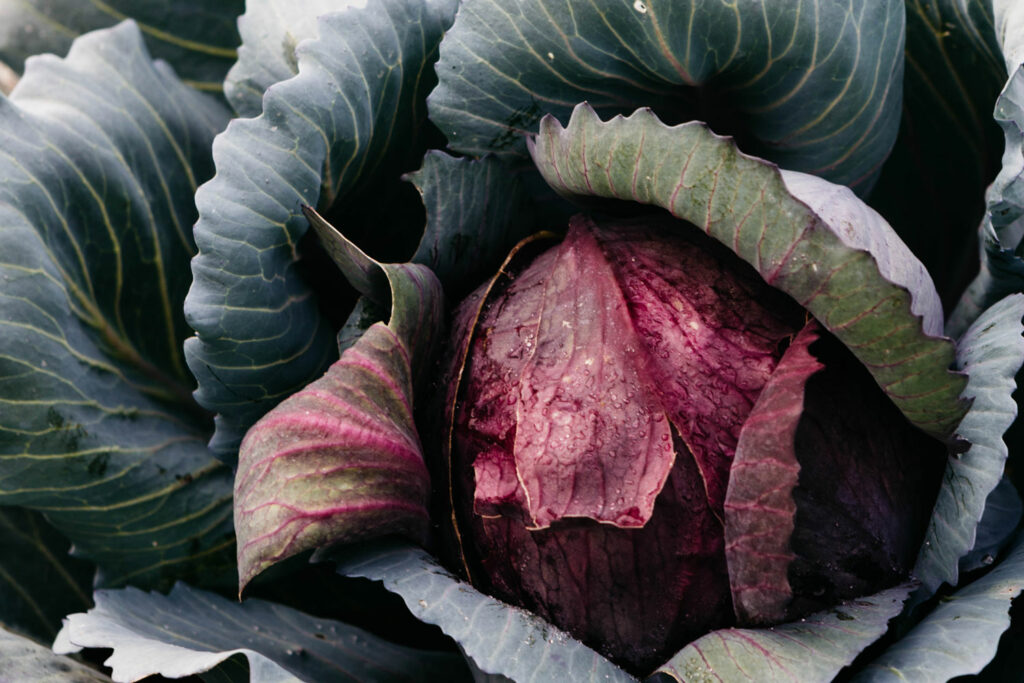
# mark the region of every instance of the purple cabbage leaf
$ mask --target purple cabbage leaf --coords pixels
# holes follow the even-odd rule
[[[413,417],[415,374],[425,372],[443,328],[443,292],[431,270],[416,264],[382,265],[369,258],[310,208],[305,213],[342,271],[359,291],[391,311],[389,323],[375,322],[321,377],[277,406],[252,427],[241,445],[235,484],[235,524],[238,541],[239,591],[261,570],[302,551],[344,541],[354,541],[399,532],[425,543],[429,524],[430,479]]]

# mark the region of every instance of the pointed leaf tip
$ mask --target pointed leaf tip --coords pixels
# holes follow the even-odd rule
[[[431,360],[443,327],[443,292],[431,270],[417,264],[382,264],[374,261],[309,206],[302,208],[326,249],[354,286],[375,301],[390,304],[390,322],[371,325],[321,377],[281,403],[256,423],[242,441],[235,484],[235,518],[240,589],[267,567],[304,550],[398,533],[425,543],[429,524],[428,504],[430,481],[413,415],[416,380],[432,367]]]

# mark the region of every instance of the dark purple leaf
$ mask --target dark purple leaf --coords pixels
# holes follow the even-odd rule
[[[797,557],[790,566],[789,577],[795,596],[788,614],[793,617],[895,585],[907,577],[916,559],[937,495],[945,464],[944,445],[930,438],[909,423],[879,389],[868,372],[836,338],[823,336],[811,349],[825,367],[807,382],[805,409],[796,434],[796,450],[800,466],[799,483],[793,494],[797,509],[792,548]]]
[[[804,409],[805,386],[809,377],[822,368],[807,348],[818,338],[817,323],[810,323],[800,333],[786,351],[743,426],[731,472],[725,506],[725,545],[734,609],[740,623],[765,623],[782,621],[793,594],[786,574],[794,556],[790,547],[796,509],[792,493],[797,484],[799,468],[795,447],[795,434]]]
[[[456,350],[473,332],[455,406],[451,469],[457,535],[467,573],[487,591],[534,611],[637,672],[651,669],[689,639],[733,621],[721,519],[729,469],[741,426],[780,358],[782,345],[803,324],[803,312],[720,245],[664,216],[601,227],[581,216],[573,220],[566,240],[524,268],[514,258],[491,284],[470,297],[456,314]],[[663,487],[643,482],[652,458],[671,467]],[[537,491],[562,507],[538,530]],[[646,508],[646,524],[622,524],[621,511]],[[616,462],[628,453],[633,470]],[[462,352],[453,352],[457,369]]]
[[[499,476],[496,481],[521,481],[531,521],[540,529],[563,517],[584,517],[625,527],[642,527],[648,520],[674,459],[670,426],[658,401],[647,358],[614,273],[589,227],[577,220],[558,249],[556,258],[546,275],[540,308],[526,309],[518,324],[523,353],[529,358],[519,378],[515,411],[517,427],[513,449],[515,464],[511,479]],[[475,463],[478,490],[491,479],[481,479],[481,466]]]
[[[752,269],[721,246],[680,221],[648,219],[644,228],[595,229],[628,304],[653,377],[657,378],[655,390],[680,437],[698,464],[713,511],[721,517],[730,468],[742,426],[780,357],[780,345],[799,330],[804,314],[794,302],[764,284]],[[677,237],[681,230],[688,234],[684,239]]]

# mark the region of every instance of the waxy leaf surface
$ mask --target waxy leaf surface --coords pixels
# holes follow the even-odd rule
[[[1000,635],[1010,626],[1009,607],[1024,587],[1024,545],[1019,536],[1012,550],[991,572],[942,600],[920,623],[866,667],[853,680],[860,682],[871,681],[944,680],[978,673],[995,656]]]
[[[245,8],[245,0],[176,0],[172,3],[155,0],[18,0],[0,3],[0,59],[20,70],[26,57],[43,53],[65,54],[76,37],[90,31],[111,26],[125,19],[134,19],[141,28],[148,49],[153,57],[169,62],[188,85],[206,91],[221,91],[223,78],[236,58],[235,50],[239,40],[236,18]]]
[[[904,9],[902,0],[797,0],[787,3],[613,0],[601,3],[531,0],[509,4],[496,0],[467,0],[442,44],[438,66],[439,86],[430,98],[431,118],[448,138],[450,147],[466,154],[524,154],[523,133],[537,131],[537,121],[548,112],[565,122],[575,104],[586,100],[605,117],[647,106],[669,121],[706,120],[718,133],[739,135],[744,149],[792,169],[820,175],[836,182],[866,188],[892,146],[898,129],[902,88]]]
[[[928,591],[933,592],[944,582],[954,585],[958,583],[958,562],[975,544],[976,531],[985,509],[986,501],[1001,479],[1008,454],[1003,435],[1017,416],[1017,405],[1012,395],[1016,386],[1015,376],[1024,361],[1024,343],[1021,320],[1024,315],[1024,293],[1008,297],[983,313],[958,342],[957,364],[969,377],[963,396],[974,400],[957,433],[972,445],[967,452],[950,458],[936,505],[914,572]]]
[[[182,84],[164,65],[150,60],[137,27],[128,22],[78,39],[65,60],[45,56],[32,61],[11,99],[0,98],[0,348],[0,502],[40,510],[74,544],[76,552],[101,566],[100,583],[164,584],[174,575],[218,582],[232,563],[231,474],[207,452],[208,418],[191,400],[192,382],[180,350],[187,328],[181,312],[192,250],[193,191],[212,171],[208,146],[228,117],[222,106]]]
[[[238,32],[241,38],[237,59],[225,78],[224,93],[237,114],[243,117],[255,117],[261,113],[263,94],[272,84],[291,78],[299,71],[295,49],[302,40],[317,37],[317,21],[321,15],[350,6],[365,6],[365,0],[306,0],[300,3],[289,0],[256,0],[248,3],[243,14],[238,17]]]
[[[336,357],[334,330],[318,309],[317,297],[301,272],[300,240],[308,228],[301,205],[326,208],[348,234],[349,210],[387,207],[394,185],[407,186],[398,176],[418,164],[425,146],[425,95],[432,85],[431,68],[442,32],[450,25],[456,6],[453,1],[386,0],[366,9],[351,8],[320,17],[317,38],[297,48],[298,75],[271,88],[264,98],[262,115],[254,119],[235,119],[213,145],[217,175],[195,195],[200,215],[195,231],[199,252],[192,265],[195,279],[184,310],[197,335],[185,344],[188,363],[198,381],[197,401],[218,415],[211,449],[231,462],[246,430],[279,401],[322,374]],[[382,220],[372,224],[375,232],[398,244],[409,237],[405,226]]]
[[[889,620],[899,613],[913,586],[906,584],[868,597],[841,604],[832,609],[811,615],[797,622],[761,629],[725,629],[708,634],[688,645],[658,670],[680,682],[698,680],[740,682],[828,683],[863,650],[886,632]]]
[[[833,226],[827,214],[849,215],[848,207],[830,207],[822,186],[834,187],[819,179],[781,174],[772,164],[741,154],[732,142],[715,135],[699,122],[668,127],[647,109],[603,123],[591,107],[580,104],[565,128],[551,117],[544,119],[531,151],[543,176],[559,193],[571,197],[605,197],[658,205],[707,232],[756,268],[765,281],[793,297],[851,349],[910,421],[939,439],[949,439],[967,408],[959,398],[966,378],[948,371],[955,357],[952,341],[937,336],[943,315],[935,291],[922,266],[905,247],[885,253],[900,242],[880,218],[866,224],[863,231],[850,230],[845,221]],[[789,188],[793,178],[800,178],[798,190]],[[811,209],[820,202],[824,216]],[[843,202],[858,202],[850,193]],[[809,201],[800,201],[805,191]]]
[[[362,548],[331,552],[330,557],[338,562],[338,571],[343,574],[382,581],[387,589],[400,595],[414,615],[426,622],[436,624],[456,641],[482,672],[504,675],[515,681],[537,680],[624,683],[636,680],[598,654],[536,616],[483,594],[453,576],[422,549],[399,544],[383,543]]]
[[[252,598],[240,604],[178,582],[168,595],[147,593],[132,587],[95,593],[96,606],[85,613],[70,615],[54,646],[55,652],[70,653],[85,648],[110,648],[114,651],[106,661],[116,681],[135,681],[155,674],[175,679],[209,671],[238,654],[248,658],[251,683],[287,681],[337,681],[341,682],[445,680],[461,667],[460,657],[399,646],[342,622],[314,617],[275,603]]]

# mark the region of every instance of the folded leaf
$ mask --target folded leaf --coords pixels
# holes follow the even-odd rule
[[[665,121],[709,120],[717,133],[739,135],[745,149],[792,169],[818,174],[836,182],[866,188],[894,142],[899,122],[903,60],[904,9],[902,0],[858,0],[842,3],[808,0],[780,4],[647,0],[616,0],[598,4],[532,0],[509,5],[498,0],[469,0],[463,4],[453,27],[442,42],[438,87],[429,99],[431,119],[444,132],[452,149],[469,154],[524,154],[523,133],[537,131],[537,121],[546,113],[565,121],[576,102],[587,101],[605,117],[649,105]]]
[[[958,581],[958,562],[975,544],[976,531],[989,496],[1002,478],[1008,452],[1002,437],[1017,416],[1017,406],[1012,395],[1016,386],[1015,376],[1024,361],[1024,343],[1022,321],[1024,314],[1024,294],[1015,294],[996,304],[979,317],[957,344],[958,365],[969,377],[962,396],[974,400],[957,433],[972,445],[967,452],[950,459],[928,531],[920,551],[914,573],[930,593],[936,591],[943,582],[956,585]]]
[[[899,613],[913,586],[906,584],[871,596],[841,604],[832,609],[814,614],[800,621],[764,629],[727,629],[713,632],[688,645],[658,671],[677,681],[710,680],[736,682],[740,681],[810,683],[831,681],[867,647],[886,632],[889,620]]]
[[[539,680],[586,682],[627,682],[636,680],[596,653],[536,616],[487,596],[455,578],[423,550],[398,543],[382,543],[361,548],[328,553],[325,557],[337,561],[339,573],[382,581],[385,587],[401,596],[410,610],[420,619],[439,626],[445,633],[454,638],[479,669],[487,673],[501,674],[516,681]]]
[[[1019,536],[1010,553],[989,573],[945,599],[913,629],[862,670],[853,680],[860,682],[869,681],[944,680],[978,673],[995,656],[1000,635],[1010,626],[1009,607],[1024,587],[1024,544]]]
[[[256,423],[241,444],[235,487],[235,523],[238,537],[239,591],[259,572],[285,558],[312,548],[400,533],[425,543],[429,523],[430,480],[413,416],[414,374],[428,371],[443,319],[443,293],[431,271],[417,264],[383,265],[371,260],[310,209],[306,212],[329,252],[364,295],[390,305],[390,323],[374,323],[323,376],[286,400]],[[390,302],[381,301],[384,288],[390,288]]]
[[[797,508],[792,493],[798,482],[799,465],[796,452],[796,433],[804,408],[804,395],[807,378],[822,367],[807,348],[817,337],[816,324],[803,329],[787,349],[743,425],[729,477],[729,485],[725,503],[725,549],[729,570],[734,609],[741,624],[777,622],[784,619],[792,594],[787,574],[793,558],[790,542]]]
[[[210,418],[191,400],[192,383],[180,346],[188,330],[181,312],[192,251],[193,191],[213,171],[208,147],[228,115],[219,103],[183,85],[164,64],[152,62],[136,25],[128,22],[77,39],[67,58],[41,57],[31,60],[14,96],[0,99],[0,349],[0,504],[19,504],[42,512],[75,546],[76,552],[101,565],[100,583],[163,584],[180,575],[200,581],[221,581],[232,563],[231,476],[206,450]]]
[[[214,146],[217,176],[195,194],[200,217],[194,229],[199,252],[192,264],[195,280],[185,304],[185,314],[197,335],[186,343],[186,358],[198,381],[197,402],[218,414],[211,450],[232,463],[243,435],[253,423],[280,401],[320,375],[336,358],[334,330],[318,309],[317,296],[335,297],[336,291],[315,294],[303,275],[300,243],[308,224],[299,207],[308,205],[330,210],[348,232],[356,210],[385,211],[408,203],[388,198],[401,190],[415,194],[399,177],[418,163],[426,146],[424,97],[432,85],[431,68],[442,33],[449,26],[455,11],[454,0],[382,0],[371,8],[346,10],[321,16],[318,23],[319,37],[297,49],[298,75],[269,89],[260,118],[234,120]],[[380,219],[368,221],[366,229],[400,249],[410,237],[407,224]]]
[[[286,80],[298,73],[298,64],[295,49],[302,40],[318,37],[317,23],[321,15],[350,6],[365,6],[365,0],[307,0],[300,2],[285,0],[262,0],[249,3],[237,21],[241,44],[238,49],[238,58],[224,79],[224,93],[237,114],[243,117],[255,117],[261,113],[263,93],[273,84]]]
[[[427,652],[399,646],[345,623],[315,617],[278,604],[255,599],[240,604],[178,582],[167,596],[130,588],[95,593],[96,606],[86,613],[70,614],[53,648],[59,653],[77,652],[83,648],[110,648],[114,651],[104,664],[112,669],[115,681],[134,681],[153,675],[179,678],[209,671],[238,654],[248,659],[252,683],[286,681],[337,681],[341,682],[445,680],[461,669],[461,660],[457,655]]]
[[[589,105],[578,106],[566,128],[548,116],[532,144],[534,160],[547,181],[561,194],[571,197],[607,197],[663,206],[675,216],[691,222],[731,248],[755,268],[768,283],[792,296],[853,351],[910,421],[938,439],[950,439],[967,406],[959,398],[966,379],[947,370],[955,360],[952,341],[934,335],[942,317],[932,283],[906,248],[886,257],[885,247],[899,242],[879,217],[865,224],[863,233],[848,231],[844,223],[830,224],[829,213],[842,217],[851,213],[846,206],[830,207],[821,190],[826,181],[809,178],[795,191],[789,187],[795,176],[781,174],[772,164],[743,155],[729,140],[716,136],[700,122],[667,127],[647,109],[603,123]],[[838,190],[841,202],[858,202]],[[810,209],[820,202],[823,216]]]

